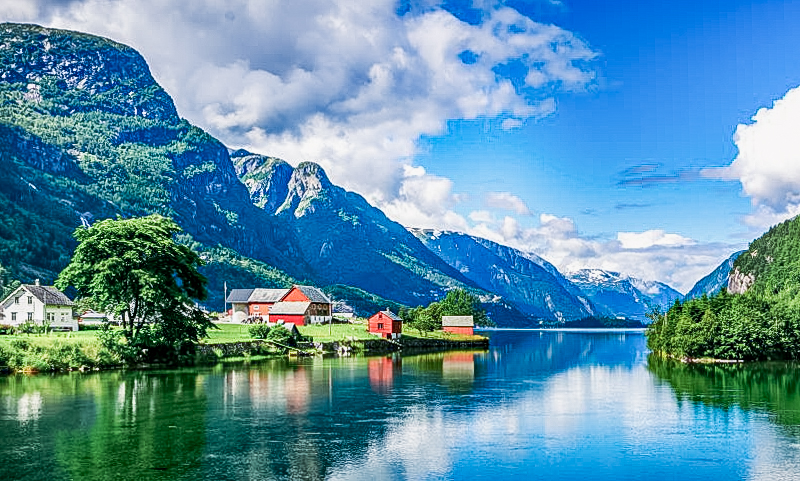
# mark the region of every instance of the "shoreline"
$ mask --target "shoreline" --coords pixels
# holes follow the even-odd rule
[[[277,351],[272,342],[260,339],[229,342],[201,343],[196,345],[193,362],[184,364],[149,363],[129,365],[122,364],[94,365],[84,364],[55,367],[50,362],[48,368],[42,369],[34,365],[20,365],[18,369],[11,366],[0,366],[0,375],[68,373],[77,372],[87,373],[104,371],[123,370],[178,369],[194,366],[208,366],[226,362],[255,361],[292,357],[292,352]],[[322,342],[312,342],[307,345],[301,345],[294,354],[299,350],[302,356],[326,356],[333,355],[348,356],[352,354],[365,355],[376,355],[399,352],[460,350],[467,349],[489,349],[489,337],[473,336],[469,339],[462,338],[454,339],[430,338],[406,336],[397,341],[376,337],[372,339],[345,339]]]

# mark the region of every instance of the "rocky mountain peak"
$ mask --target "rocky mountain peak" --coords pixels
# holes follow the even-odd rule
[[[250,193],[251,201],[258,207],[272,214],[276,213],[288,196],[290,180],[294,172],[294,168],[286,162],[280,159],[251,153],[243,149],[239,149],[230,153],[238,177],[245,185]]]
[[[101,37],[62,30],[45,28],[37,25],[4,23],[0,25],[0,81],[18,85],[26,101],[40,103],[45,98],[54,114],[68,114],[85,111],[102,111],[129,116],[136,116],[175,123],[179,120],[172,98],[154,81],[147,64],[140,54],[131,48]]]
[[[295,168],[288,183],[288,194],[285,201],[277,211],[282,212],[293,212],[296,217],[300,217],[315,210],[315,203],[329,201],[334,187],[321,167],[317,164],[310,162],[303,162]]]

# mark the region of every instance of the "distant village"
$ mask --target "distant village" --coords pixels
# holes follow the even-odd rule
[[[354,315],[352,308],[343,303],[335,303],[317,287],[302,285],[295,285],[290,288],[276,289],[261,288],[233,289],[226,294],[226,311],[218,322],[241,324],[263,323],[272,326],[281,325],[293,332],[299,326],[313,324],[344,323],[353,321]],[[88,310],[76,314],[75,304],[67,295],[53,286],[42,286],[38,280],[33,284],[22,284],[0,302],[0,325],[18,327],[27,324],[46,326],[53,331],[78,331],[82,326],[99,325],[105,322],[114,322],[113,315]],[[395,340],[401,337],[403,330],[403,320],[387,308],[370,316],[365,327],[371,333],[382,338]],[[442,316],[442,331],[455,334],[474,335],[473,316]]]

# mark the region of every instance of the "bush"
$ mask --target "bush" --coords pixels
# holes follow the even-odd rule
[[[253,324],[248,329],[250,336],[255,339],[266,339],[271,331],[270,327],[266,324]]]
[[[89,331],[102,330],[104,324],[87,324],[79,323],[79,330],[82,331]]]
[[[289,330],[282,326],[276,326],[270,330],[265,339],[278,343],[284,346],[296,347],[296,341],[292,334]]]
[[[0,335],[4,335],[13,334],[14,330],[14,325],[0,324]]]

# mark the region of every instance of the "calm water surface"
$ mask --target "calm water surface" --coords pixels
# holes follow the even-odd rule
[[[383,357],[282,360],[253,365],[171,371],[0,377],[0,480],[101,480],[424,479],[737,480],[800,480],[800,370],[792,364],[763,364],[752,366],[691,366],[648,360],[643,333],[491,331],[492,347],[486,352],[457,352]]]

